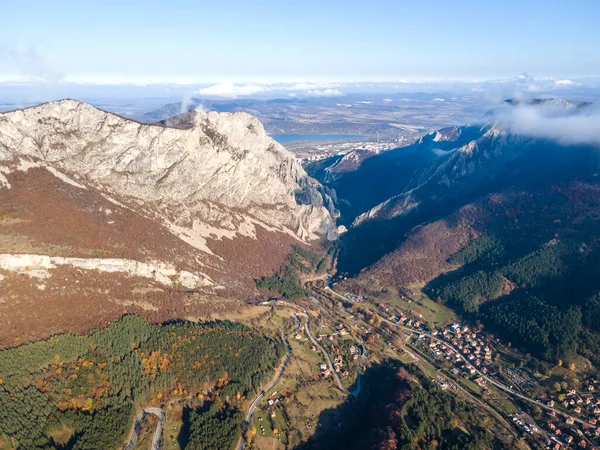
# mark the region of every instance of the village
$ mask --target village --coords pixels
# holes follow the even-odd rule
[[[391,322],[403,328],[414,336],[414,344],[425,352],[441,366],[450,367],[449,372],[474,382],[483,390],[489,389],[489,385],[504,386],[504,380],[514,382],[504,390],[509,393],[531,384],[531,378],[523,370],[508,368],[502,370],[499,366],[500,354],[495,347],[500,341],[489,336],[476,327],[460,322],[451,324],[439,329],[429,327],[422,319],[422,314],[414,310],[404,311],[399,308],[393,308],[379,303],[379,313],[385,322]],[[571,388],[561,393],[549,393],[546,398],[531,399],[532,402],[541,403],[546,406],[545,413],[540,421],[542,432],[534,424],[528,424],[519,418],[518,414],[513,415],[512,420],[522,430],[532,436],[545,437],[546,448],[557,450],[564,448],[596,448],[600,443],[600,380],[592,379],[585,383],[582,389]],[[447,381],[437,380],[442,390],[451,387]],[[519,382],[520,387],[515,386]]]

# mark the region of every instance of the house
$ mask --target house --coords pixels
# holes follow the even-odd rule
[[[422,314],[417,311],[413,310],[410,310],[410,314],[411,314],[416,317],[421,318],[422,318]]]
[[[574,419],[572,417],[568,417],[566,420],[566,424],[571,425],[575,424],[574,423]]]

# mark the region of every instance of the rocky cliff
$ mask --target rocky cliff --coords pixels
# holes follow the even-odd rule
[[[283,263],[291,245],[336,238],[335,211],[331,200],[319,183],[309,178],[295,158],[266,134],[260,122],[246,113],[190,112],[184,126],[138,123],[73,100],[65,100],[0,114],[0,320],[4,325],[0,331],[0,346],[14,344],[16,338],[37,339],[57,332],[86,330],[129,313],[142,314],[151,320],[198,317],[234,309],[241,302],[254,300],[258,297],[253,278],[273,273]]]
[[[206,226],[220,228],[223,233],[248,232],[249,222],[258,221],[281,230],[289,230],[302,239],[335,238],[335,222],[330,213],[328,198],[324,198],[292,155],[268,136],[257,119],[245,113],[194,112],[194,127],[187,130],[138,123],[97,109],[90,105],[73,100],[65,100],[0,115],[0,161],[22,159],[60,170],[84,184],[91,184],[159,214],[176,225],[196,230],[201,236]]]

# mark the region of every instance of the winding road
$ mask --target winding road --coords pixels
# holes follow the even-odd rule
[[[577,423],[591,427],[591,424],[583,420],[572,416],[561,410],[553,408],[539,401],[530,398],[512,389],[483,373],[473,366],[473,367],[477,374],[494,386],[512,395],[528,402],[536,405],[546,410],[552,411],[565,418],[571,418]],[[428,333],[420,332],[400,325],[386,319],[382,318],[384,322],[395,327],[414,334],[420,335],[424,334],[436,341],[445,345],[453,349],[462,360],[468,364],[472,365],[470,361],[466,358],[451,344]]]
[[[299,315],[305,317],[306,321],[305,332],[311,342],[320,350],[324,357],[335,380],[338,387],[342,392],[347,393],[348,391],[342,384],[337,372],[335,372],[331,359],[326,351],[312,335],[309,328],[309,318],[308,314],[304,313],[299,313]]]
[[[246,430],[250,425],[252,417],[258,406],[266,394],[274,388],[281,378],[290,360],[292,352],[292,349],[287,335],[284,335],[284,341],[287,347],[287,353],[275,376],[268,386],[255,398],[249,406],[246,414],[243,429]],[[244,450],[246,443],[246,439],[243,433],[236,446],[236,450]],[[292,334],[297,330],[301,323],[297,322],[297,325]]]
[[[137,416],[127,445],[125,446],[124,450],[132,450],[139,435],[141,428],[141,423],[147,414],[153,414],[157,416],[158,422],[154,433],[151,450],[160,450],[160,441],[162,433],[164,415],[161,409],[156,407],[151,407],[143,410]]]

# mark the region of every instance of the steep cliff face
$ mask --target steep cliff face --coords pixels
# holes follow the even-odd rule
[[[137,123],[73,100],[65,100],[0,115],[0,160],[9,161],[19,158],[50,166],[76,178],[78,182],[101,188],[153,211],[178,226],[200,230],[203,224],[220,227],[227,232],[247,232],[247,226],[241,231],[240,223],[256,220],[281,230],[289,230],[302,239],[335,238],[335,224],[326,205],[328,201],[311,183],[303,169],[285,149],[267,136],[259,121],[246,113],[195,112],[194,125],[191,129],[178,129]],[[299,196],[311,201],[297,202]]]
[[[488,114],[486,123],[479,126],[453,127],[425,136],[414,146],[405,150],[431,150],[429,160],[422,159],[423,164],[413,166],[416,170],[405,171],[395,170],[406,182],[395,194],[370,207],[356,217],[343,240],[337,266],[339,270],[357,273],[367,266],[375,264],[387,253],[393,252],[402,246],[411,230],[451,216],[455,211],[488,195],[518,191],[525,192],[542,192],[546,186],[563,186],[576,181],[595,184],[600,163],[600,153],[596,142],[560,136],[550,130],[554,126],[565,130],[565,123],[587,123],[585,105],[555,100],[529,102],[522,110],[508,103]],[[401,267],[406,261],[405,253],[397,253],[393,258],[395,267]],[[367,161],[372,163],[383,158],[382,154]],[[368,193],[369,186],[366,182],[362,189]],[[536,123],[536,127],[529,127],[527,123]],[[465,237],[461,230],[459,240]],[[442,242],[443,248],[451,248]],[[344,197],[337,191],[338,198]]]
[[[310,179],[292,155],[267,136],[259,121],[246,113],[192,112],[184,127],[141,124],[72,100],[65,100],[0,114],[0,308],[0,346],[13,344],[16,338],[35,339],[62,331],[84,331],[129,312],[141,314],[152,320],[202,316],[219,311],[229,311],[241,302],[255,299],[257,294],[253,278],[271,273],[282,264],[293,243],[336,238],[335,211],[331,199],[317,182]]]

